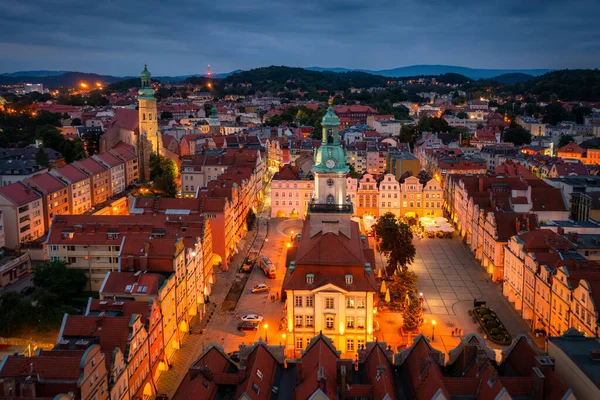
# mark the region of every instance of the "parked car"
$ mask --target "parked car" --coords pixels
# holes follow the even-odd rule
[[[253,267],[254,267],[254,263],[248,262],[250,261],[245,261],[242,265],[240,269],[241,272],[245,273],[249,273],[251,272]]]
[[[242,317],[241,316],[241,321],[246,321],[259,323],[262,322],[263,318],[264,317],[256,314],[248,314]]]
[[[26,286],[19,292],[23,295],[26,296],[34,292],[37,289],[33,286]]]
[[[258,330],[259,323],[255,321],[250,321],[244,320],[240,322],[239,322],[237,326],[237,330],[239,331],[248,330]]]
[[[252,293],[257,293],[268,292],[270,289],[270,287],[264,283],[261,283],[257,285],[252,289]]]

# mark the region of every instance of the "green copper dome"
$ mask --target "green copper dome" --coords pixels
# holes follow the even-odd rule
[[[148,71],[147,66],[145,63],[144,69],[141,73],[141,78],[151,78],[151,73]]]
[[[155,99],[154,95],[155,93],[152,87],[151,82],[151,74],[148,70],[146,64],[144,69],[140,75],[141,79],[141,87],[138,93],[140,99],[149,100],[153,100]]]
[[[322,124],[323,126],[328,125],[332,125],[339,126],[340,122],[338,116],[336,115],[332,106],[329,106],[327,112],[323,118],[322,120]]]
[[[339,128],[340,122],[331,105],[322,120],[322,143],[315,155],[315,165],[312,170],[318,173],[327,172],[348,173],[349,169],[346,163],[346,154],[339,141]]]

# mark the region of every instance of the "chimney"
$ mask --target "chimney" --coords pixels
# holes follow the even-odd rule
[[[515,219],[515,227],[517,234],[520,232],[521,228],[521,224],[517,216]]]
[[[576,232],[570,232],[568,235],[568,239],[571,243],[576,244],[578,240],[578,233]]]
[[[530,220],[529,216],[527,216],[525,217],[526,229],[528,231],[530,231]]]
[[[545,377],[542,371],[539,368],[535,367],[532,370],[532,376],[533,396],[533,400],[544,400],[544,385]]]
[[[324,366],[319,366],[317,377],[319,387],[325,394],[326,392],[326,379],[324,371]]]

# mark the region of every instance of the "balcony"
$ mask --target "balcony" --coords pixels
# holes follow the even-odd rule
[[[353,214],[353,207],[351,203],[341,204],[321,204],[315,203],[313,199],[308,205],[308,211],[314,213],[344,213]]]

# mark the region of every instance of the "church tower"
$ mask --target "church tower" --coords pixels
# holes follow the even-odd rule
[[[146,65],[141,74],[141,87],[138,92],[139,114],[139,129],[138,142],[136,147],[140,161],[140,169],[143,176],[141,179],[148,180],[150,175],[149,158],[151,154],[162,154],[162,140],[158,125],[157,106],[157,102],[151,82],[151,74],[147,69]]]
[[[221,124],[219,119],[216,105],[214,105],[211,109],[209,118],[208,123],[209,121],[209,131],[211,135],[216,136],[220,135],[221,133]]]
[[[138,93],[139,95],[139,129],[141,135],[145,135],[147,140],[152,144],[152,150],[156,153],[161,148],[161,137],[158,126],[157,106],[157,102],[151,82],[151,74],[147,69],[146,64],[145,67],[141,74],[141,87]]]

